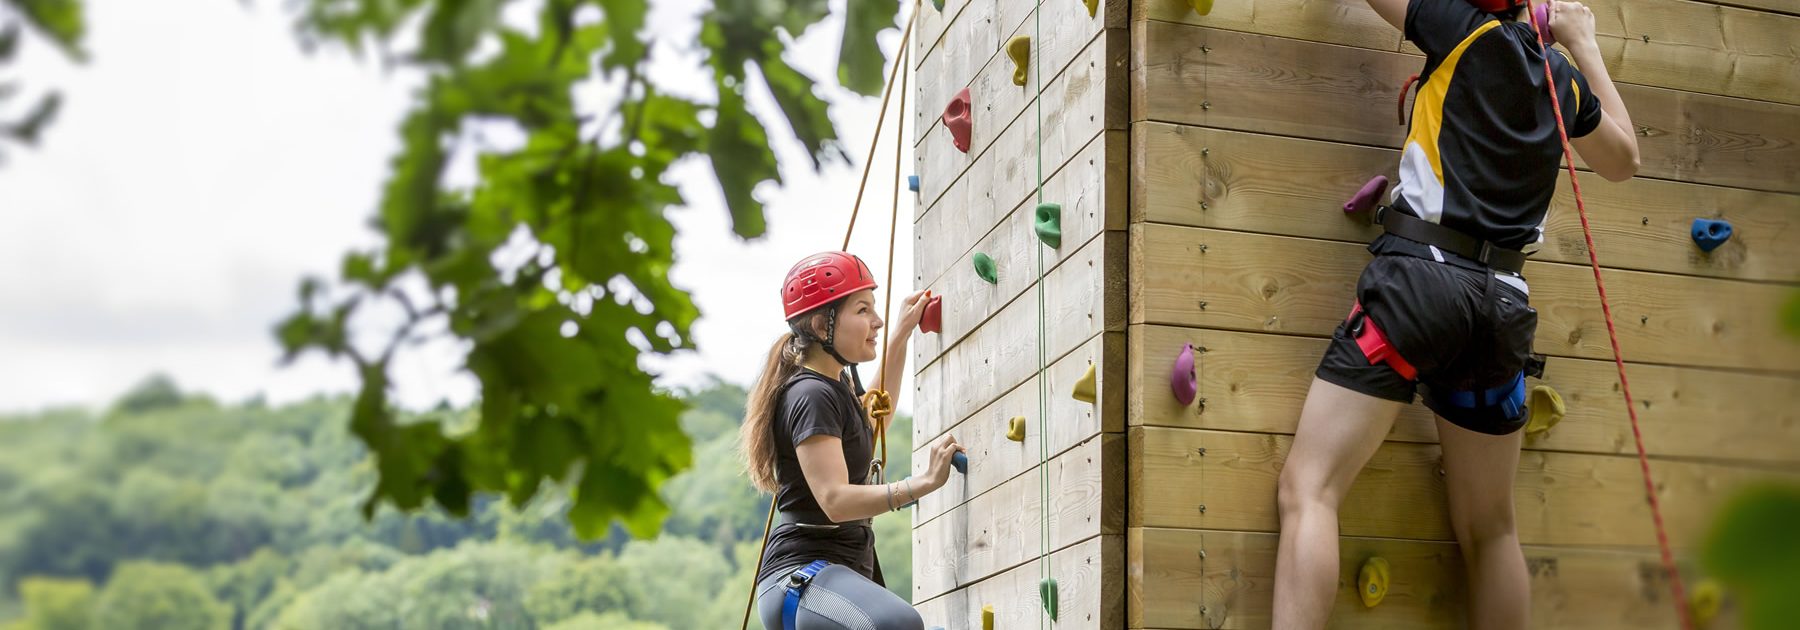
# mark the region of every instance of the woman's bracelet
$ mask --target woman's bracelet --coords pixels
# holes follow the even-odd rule
[[[887,502],[889,512],[895,511],[893,492],[893,483],[884,484],[887,490]]]
[[[907,492],[910,502],[917,503],[918,498],[910,483],[910,477],[902,479],[906,484]]]

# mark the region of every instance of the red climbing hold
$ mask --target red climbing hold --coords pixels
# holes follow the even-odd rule
[[[950,131],[953,137],[954,146],[961,152],[967,153],[970,148],[970,142],[972,119],[972,113],[969,89],[965,88],[958,92],[954,99],[948,104],[942,117],[942,122]]]
[[[1381,197],[1385,194],[1389,184],[1388,177],[1378,175],[1370,180],[1347,202],[1343,206],[1344,212],[1351,213],[1368,211],[1379,205]]]
[[[942,296],[929,296],[920,324],[920,330],[927,333],[940,333],[942,329]]]

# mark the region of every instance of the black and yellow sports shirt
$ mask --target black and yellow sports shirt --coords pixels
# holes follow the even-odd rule
[[[1462,0],[1410,0],[1405,19],[1405,35],[1427,55],[1402,155],[1393,206],[1410,214],[1516,250],[1535,252],[1542,240],[1542,227],[1557,181],[1562,152],[1544,74],[1538,39],[1528,22],[1502,21]],[[1602,110],[1578,68],[1562,53],[1551,48],[1550,61],[1570,138],[1585,136],[1598,126]]]

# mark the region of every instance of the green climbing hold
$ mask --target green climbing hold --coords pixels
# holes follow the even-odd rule
[[[997,267],[995,261],[988,255],[981,252],[976,252],[973,257],[973,265],[978,276],[989,284],[997,284]]]
[[[932,3],[937,11],[942,12],[945,4],[944,0],[932,0]]]
[[[1057,584],[1055,578],[1046,578],[1040,582],[1040,595],[1042,602],[1052,621],[1056,621],[1058,616],[1058,599]]]
[[[1036,207],[1035,222],[1035,231],[1040,240],[1054,249],[1059,249],[1061,237],[1060,224],[1061,208],[1060,204],[1052,203],[1041,203]]]
[[[1198,15],[1205,16],[1209,15],[1213,5],[1213,0],[1189,0],[1189,5]]]

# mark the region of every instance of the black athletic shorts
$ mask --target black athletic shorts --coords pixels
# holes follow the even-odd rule
[[[1408,380],[1385,362],[1371,364],[1345,323],[1339,325],[1316,373],[1323,380],[1373,397],[1411,403],[1419,384],[1436,393],[1485,390],[1506,384],[1519,377],[1530,357],[1537,316],[1525,292],[1493,277],[1493,272],[1402,254],[1377,255],[1362,272],[1355,294],[1367,318],[1375,322],[1401,357],[1417,369],[1417,380]],[[1522,428],[1525,418],[1497,418],[1491,413],[1471,413],[1438,400],[1438,395],[1427,395],[1425,402],[1435,412],[1462,428],[1502,436]]]

